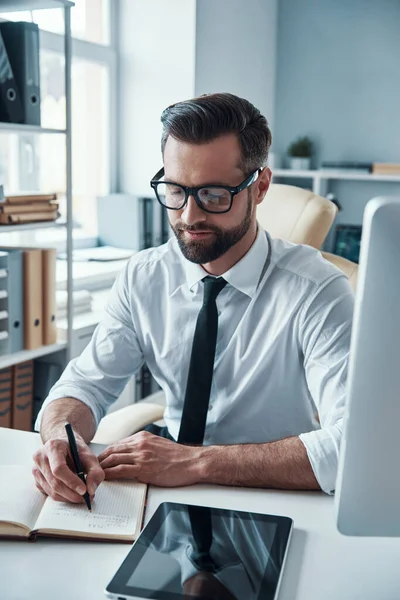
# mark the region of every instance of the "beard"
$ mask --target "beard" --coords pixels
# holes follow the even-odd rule
[[[227,251],[241,240],[248,231],[251,225],[252,209],[252,203],[250,194],[249,193],[247,208],[245,217],[240,224],[227,230],[221,228],[214,225],[209,225],[205,226],[201,224],[189,227],[185,225],[180,221],[171,226],[176,237],[181,251],[185,258],[190,261],[197,264],[206,264],[214,261],[224,255]],[[205,231],[211,231],[215,234],[211,236],[211,240],[197,240],[188,241],[184,239],[184,231],[198,232]]]

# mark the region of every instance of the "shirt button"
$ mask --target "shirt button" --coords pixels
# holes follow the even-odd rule
[[[209,403],[208,407],[208,411],[211,411],[213,407],[213,404],[211,403]]]

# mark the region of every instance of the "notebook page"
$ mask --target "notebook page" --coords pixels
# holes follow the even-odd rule
[[[41,531],[45,530],[79,532],[95,535],[133,536],[140,526],[147,486],[138,482],[115,481],[109,482],[105,481],[98,488],[92,504],[92,512],[89,512],[85,504],[74,504],[54,501],[48,498],[35,527]]]
[[[0,521],[4,521],[20,523],[26,526],[30,529],[34,529],[36,521],[45,502],[46,498],[35,486],[34,479],[30,467],[16,465],[0,466]]]

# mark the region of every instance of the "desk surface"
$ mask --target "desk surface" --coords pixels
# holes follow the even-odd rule
[[[400,596],[400,539],[380,539],[348,538],[340,535],[335,529],[333,499],[320,493],[302,493],[210,486],[171,489],[150,488],[146,515],[146,522],[162,501],[187,502],[266,513],[287,515],[294,519],[294,529],[279,597],[280,600],[398,600]],[[0,541],[0,598],[10,600],[73,600],[102,600],[105,586],[129,550],[128,545],[49,540],[39,540],[35,543]],[[38,435],[0,429],[0,464],[30,464],[32,454],[40,443]]]

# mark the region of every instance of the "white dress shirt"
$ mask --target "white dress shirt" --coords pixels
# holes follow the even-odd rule
[[[217,297],[219,320],[213,379],[204,440],[204,444],[233,444],[270,442],[291,436],[300,436],[319,484],[325,492],[332,493],[335,485],[343,418],[354,296],[346,277],[311,247],[272,238],[259,226],[256,240],[245,256],[223,275],[228,283]],[[89,344],[80,356],[69,363],[59,381],[53,386],[38,418],[38,427],[43,409],[52,401],[64,397],[75,397],[91,408],[97,424],[109,406],[119,397],[130,377],[146,362],[152,374],[166,394],[165,421],[172,436],[177,440],[180,424],[196,320],[202,304],[205,270],[184,258],[175,239],[171,239],[166,245],[142,251],[132,257],[118,276],[110,294],[104,318],[97,327]]]

